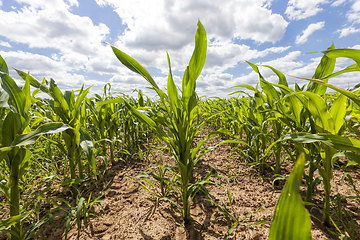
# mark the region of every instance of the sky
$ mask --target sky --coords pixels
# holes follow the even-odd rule
[[[360,49],[360,0],[291,0],[287,1],[273,0],[181,0],[46,0],[0,0],[0,54],[5,60],[10,68],[15,68],[29,73],[39,80],[53,78],[62,90],[77,90],[83,85],[91,88],[90,92],[101,94],[106,83],[110,83],[114,92],[132,94],[133,89],[140,89],[150,96],[154,94],[146,80],[127,69],[118,61],[107,42],[128,54],[144,65],[161,88],[166,88],[168,70],[166,51],[169,52],[175,83],[180,87],[183,73],[192,54],[198,18],[202,23],[207,31],[208,44],[207,59],[201,75],[197,81],[197,91],[200,96],[209,96],[228,97],[230,93],[239,89],[229,89],[240,84],[257,85],[258,77],[245,61],[260,65],[269,65],[285,73],[289,83],[305,84],[305,82],[287,75],[311,78],[323,54],[319,51],[326,50],[332,43],[337,48],[353,48]],[[359,83],[359,73],[349,73],[330,80],[333,85],[347,88]],[[260,67],[260,71],[269,82],[277,83],[277,78],[268,68]],[[338,59],[336,69],[339,70],[351,64],[352,60]],[[15,79],[20,79],[12,69],[10,75]]]

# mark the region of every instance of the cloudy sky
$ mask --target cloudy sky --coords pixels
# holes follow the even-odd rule
[[[107,82],[111,83],[113,91],[119,91],[128,94],[134,89],[140,88],[149,94],[147,82],[123,67],[113,54],[110,47],[103,42],[108,42],[135,58],[147,68],[161,87],[165,88],[168,70],[165,50],[169,52],[176,81],[179,86],[182,74],[191,56],[194,45],[194,36],[199,18],[203,24],[208,34],[208,52],[205,67],[197,83],[198,95],[217,96],[225,96],[232,91],[229,87],[241,84],[255,85],[259,80],[244,61],[248,61],[258,64],[268,64],[287,74],[311,78],[322,55],[321,53],[307,54],[305,53],[324,50],[333,43],[338,48],[360,48],[360,0],[291,0],[287,1],[273,0],[184,0],[180,1],[168,0],[0,0],[0,54],[6,61],[9,67],[17,68],[28,72],[40,80],[44,77],[55,79],[61,89],[78,89],[83,85],[92,87],[91,92],[100,93]],[[335,85],[347,88],[359,82],[358,74],[348,74],[332,81]],[[275,82],[276,78],[266,69],[260,68],[264,75],[270,81]],[[340,59],[337,64],[338,69],[352,62]],[[289,82],[304,82],[288,77]],[[18,78],[15,73],[11,72],[13,78]]]

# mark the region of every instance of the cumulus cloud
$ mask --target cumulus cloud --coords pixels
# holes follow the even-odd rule
[[[257,0],[249,2],[244,0],[225,0],[220,3],[215,1],[197,0],[173,1],[175,0],[157,0],[153,1],[139,0],[135,0],[130,2],[125,0],[96,0],[100,6],[109,5],[113,7],[123,21],[128,27],[127,31],[121,36],[119,40],[128,46],[141,46],[147,49],[181,49],[183,46],[192,42],[192,38],[194,26],[198,18],[202,21],[210,37],[215,37],[225,39],[237,38],[242,39],[250,39],[260,43],[267,42],[275,42],[280,40],[283,36],[286,30],[288,24],[284,18],[278,14],[274,14],[268,7],[271,1]]]
[[[354,2],[350,10],[347,14],[347,18],[350,23],[355,24],[360,24],[360,0],[354,0]]]
[[[356,28],[352,26],[345,28],[339,30],[337,31],[341,34],[339,36],[340,38],[345,37],[351,34],[358,33],[360,32],[360,28]]]
[[[298,20],[307,18],[315,15],[323,10],[320,6],[322,4],[328,3],[328,0],[290,0],[288,3],[285,13],[289,19],[294,20]]]
[[[39,0],[35,1],[29,0],[17,0],[17,2],[23,4],[14,11],[4,11],[0,9],[0,34],[10,42],[0,42],[1,46],[9,47],[10,43],[19,43],[27,46],[35,52],[37,48],[49,50],[54,53],[50,56],[44,56],[23,52],[6,52],[4,57],[10,58],[14,67],[25,68],[32,72],[41,73],[60,72],[64,75],[72,76],[73,72],[82,71],[86,73],[94,73],[102,75],[114,74],[125,69],[114,56],[110,47],[102,44],[111,30],[104,24],[94,24],[89,17],[76,15],[71,12],[71,8],[77,7],[80,4],[75,0]],[[75,79],[84,80],[76,76]]]
[[[302,34],[297,36],[295,42],[297,44],[302,44],[306,43],[310,35],[317,31],[321,29],[325,26],[325,22],[324,21],[320,21],[322,22],[313,23],[308,26],[302,33]]]
[[[135,0],[130,2],[125,0],[96,0],[99,6],[111,6],[127,27],[124,33],[119,36],[115,46],[129,54],[147,67],[151,66],[161,70],[163,75],[167,74],[167,64],[165,50],[169,52],[173,71],[182,74],[191,56],[194,45],[194,34],[196,30],[196,23],[199,18],[206,29],[209,42],[206,64],[203,73],[209,81],[201,86],[208,89],[217,84],[219,79],[214,76],[222,76],[227,69],[235,66],[240,62],[257,58],[273,53],[281,53],[290,47],[281,47],[271,48],[260,51],[253,49],[247,45],[234,42],[241,40],[252,40],[259,44],[267,42],[275,42],[281,40],[286,30],[288,23],[281,15],[273,13],[270,8],[271,0],[255,0],[250,2],[243,0],[225,0],[220,3],[215,1],[195,0],[176,1],[172,0],[157,0],[153,1]],[[218,79],[213,81],[210,79]]]
[[[106,47],[101,43],[109,32],[109,28],[104,24],[94,25],[92,21],[89,17],[83,17],[70,13],[69,8],[79,5],[76,0],[66,0],[68,1],[56,0],[51,1],[43,0],[34,1],[28,0],[18,0],[18,2],[24,4],[21,8],[16,11],[10,11],[8,12],[0,10],[0,34],[11,41],[28,45],[31,48],[49,48],[57,50],[61,56],[62,60],[71,64],[76,64],[80,68],[87,63],[89,57],[98,55],[98,53],[104,51]],[[71,59],[77,59],[76,63]]]
[[[106,84],[102,81],[94,79],[86,79],[84,75],[80,73],[76,73],[73,68],[64,66],[62,62],[43,55],[20,51],[0,51],[0,55],[2,55],[7,63],[11,70],[10,74],[13,78],[18,79],[19,78],[13,68],[19,69],[23,71],[28,72],[33,76],[40,81],[45,77],[47,79],[53,78],[59,87],[63,90],[70,90],[79,89],[84,84],[85,88],[94,85],[101,89],[100,86]],[[96,87],[91,91],[95,94],[97,90]]]
[[[360,26],[359,28],[360,20],[360,0],[354,0],[351,2],[353,2],[351,7],[350,10],[346,13],[346,17],[348,22],[343,28],[338,30],[339,36],[340,38],[345,37],[351,34],[358,33],[360,32]]]
[[[0,41],[0,46],[7,47],[7,48],[11,48],[11,47],[10,43],[4,41]]]
[[[331,5],[332,7],[336,7],[341,5],[345,3],[347,1],[345,0],[338,0],[334,1]]]

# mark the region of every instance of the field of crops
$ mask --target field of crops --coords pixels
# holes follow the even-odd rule
[[[102,95],[92,95],[90,88],[63,92],[53,79],[37,80],[29,73],[16,69],[18,76],[11,76],[5,61],[0,55],[0,239],[244,239],[359,239],[360,233],[360,154],[360,92],[358,86],[345,90],[329,84],[328,79],[348,73],[360,71],[360,50],[329,47],[306,85],[290,87],[285,75],[272,66],[260,66],[270,69],[278,79],[277,83],[268,82],[260,72],[259,66],[248,63],[259,76],[257,87],[242,84],[234,86],[234,94],[226,98],[202,98],[196,94],[196,83],[205,63],[207,48],[207,39],[204,27],[198,22],[194,52],[184,73],[181,86],[174,85],[169,54],[167,59],[169,67],[167,88],[163,91],[144,67],[124,52],[111,46],[115,57],[130,70],[142,76],[158,96],[157,100],[150,100],[139,88],[137,98],[111,92],[111,84],[106,84]],[[354,64],[334,73],[337,58],[353,59]],[[14,80],[21,78],[21,83]]]

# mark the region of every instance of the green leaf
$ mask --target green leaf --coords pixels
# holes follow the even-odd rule
[[[191,81],[195,81],[199,76],[202,70],[205,63],[206,58],[207,46],[207,39],[206,32],[201,22],[199,20],[198,22],[198,28],[195,37],[195,48],[192,56],[189,63],[189,80]]]
[[[183,103],[190,111],[194,105],[190,104],[193,103],[189,100],[196,97],[195,96],[196,81],[200,74],[202,70],[205,63],[206,58],[207,44],[207,39],[206,32],[203,26],[199,20],[198,23],[198,27],[197,31],[195,35],[195,47],[191,58],[188,67],[186,68],[182,82],[183,98]]]
[[[352,152],[339,152],[333,155],[333,159],[340,158],[347,158],[353,160],[349,162],[348,162],[346,166],[347,167],[351,165],[356,165],[360,164],[360,155],[358,154],[356,154]]]
[[[354,72],[356,71],[360,71],[360,68],[358,64],[354,64],[350,66],[349,66],[344,69],[331,74],[327,76],[321,78],[322,80],[325,79],[329,79],[335,77],[344,73]]]
[[[9,73],[7,65],[5,61],[0,54],[0,74],[3,75],[1,74],[5,74],[9,75]]]
[[[358,66],[360,67],[360,50],[356,49],[335,49],[331,48],[333,49],[328,49],[322,52],[328,57],[334,59],[341,57],[349,58],[355,61]],[[312,77],[315,78],[319,79],[319,77],[317,76]]]
[[[96,176],[97,172],[96,165],[96,160],[94,154],[93,148],[94,146],[91,138],[89,134],[89,133],[82,129],[80,131],[80,145],[86,154],[88,159],[88,162],[92,170],[94,175]]]
[[[291,240],[306,240],[311,239],[311,223],[309,214],[305,208],[303,202],[299,193],[299,188],[304,170],[305,158],[303,152],[298,158],[293,171],[289,177],[285,186],[281,194],[275,209],[274,217],[271,226],[270,231],[269,240],[278,240],[282,239]]]
[[[24,86],[23,86],[22,90],[24,94],[25,99],[24,110],[26,112],[28,112],[30,108],[32,103],[30,91],[30,80],[28,76],[26,77],[28,78],[26,78]]]
[[[329,75],[334,71],[336,61],[334,58],[330,57],[324,53],[324,55],[321,60],[321,61],[317,67],[315,73],[312,78],[319,79]],[[308,86],[307,91],[309,91],[322,95],[326,92],[326,86],[322,86],[315,83],[310,83]],[[335,49],[335,47],[333,43],[328,49],[329,50]]]
[[[30,82],[30,85],[36,88],[41,90],[43,92],[49,94],[49,89],[45,86],[43,85],[36,79],[29,74],[17,69],[15,69],[20,77],[24,80],[26,80],[26,78],[29,78]]]
[[[279,80],[278,84],[280,85],[284,85],[284,86],[288,87],[288,83],[284,74],[278,70],[270,66],[266,65],[261,65],[270,69],[278,76]]]
[[[29,133],[23,134],[16,136],[12,143],[11,142],[11,146],[15,147],[16,146],[22,146],[32,144],[36,142],[36,141],[41,135],[54,133],[58,133],[71,128],[71,127],[63,123],[49,123],[42,125],[39,127],[34,131]]]
[[[131,57],[125,53],[118,49],[113,46],[111,46],[112,49],[115,55],[122,64],[132,71],[139,74],[145,78],[155,89],[159,89],[158,85],[156,83],[149,73],[141,64]]]
[[[178,109],[180,104],[180,100],[177,89],[174,83],[172,75],[170,60],[169,54],[167,52],[167,57],[169,68],[169,72],[167,86],[167,90],[170,101],[173,111],[174,114],[176,119],[178,115],[177,109]]]
[[[15,112],[11,111],[6,115],[6,116],[2,124],[2,136],[1,141],[2,139],[1,145],[5,147],[10,146],[16,137],[17,136],[23,132],[23,130],[21,122],[21,118],[19,114]]]
[[[334,120],[334,125],[335,129],[334,133],[337,134],[338,134],[341,128],[345,123],[346,108],[346,104],[347,100],[346,96],[341,94],[338,97],[334,102],[332,106],[329,111],[332,116],[332,117]]]
[[[151,127],[152,129],[156,130],[159,136],[159,137],[163,138],[167,136],[166,135],[164,131],[158,126],[156,122],[147,116],[131,106],[128,102],[124,102],[126,105],[135,116],[140,120]]]
[[[8,102],[9,98],[9,95],[4,90],[0,88],[0,108],[9,108]]]
[[[324,85],[334,90],[343,94],[349,98],[356,103],[359,107],[360,105],[360,97],[353,93],[349,91],[342,89],[330,84],[318,79],[314,79],[298,77],[293,76],[293,77],[301,79],[306,80]]]
[[[319,95],[315,93],[307,91],[303,91],[299,92],[296,92],[286,95],[285,98],[290,98],[290,99],[295,97],[299,99],[303,104],[310,112],[312,116],[315,120],[315,124],[316,124],[318,128],[317,131],[322,132],[329,132],[334,133],[334,121],[331,115],[327,109],[327,107],[326,103],[323,98]]]
[[[64,122],[68,122],[70,120],[70,116],[69,116],[71,112],[68,104],[63,94],[59,88],[58,88],[53,79],[51,79],[50,82],[50,87],[49,92],[52,97],[54,100],[53,110]]]
[[[9,96],[9,104],[13,105],[15,111],[25,117],[26,116],[25,109],[25,105],[26,99],[24,94],[22,90],[17,85],[13,79],[10,76],[6,75],[2,75],[1,77],[2,81],[1,84],[3,88],[7,93]]]
[[[338,150],[347,150],[351,151],[360,152],[360,140],[354,138],[335,135],[327,133],[312,134],[310,133],[295,133],[293,134],[289,134],[284,136],[277,141],[275,142],[286,140],[292,140],[303,143],[308,143],[321,142],[325,144],[330,147],[334,148]]]

